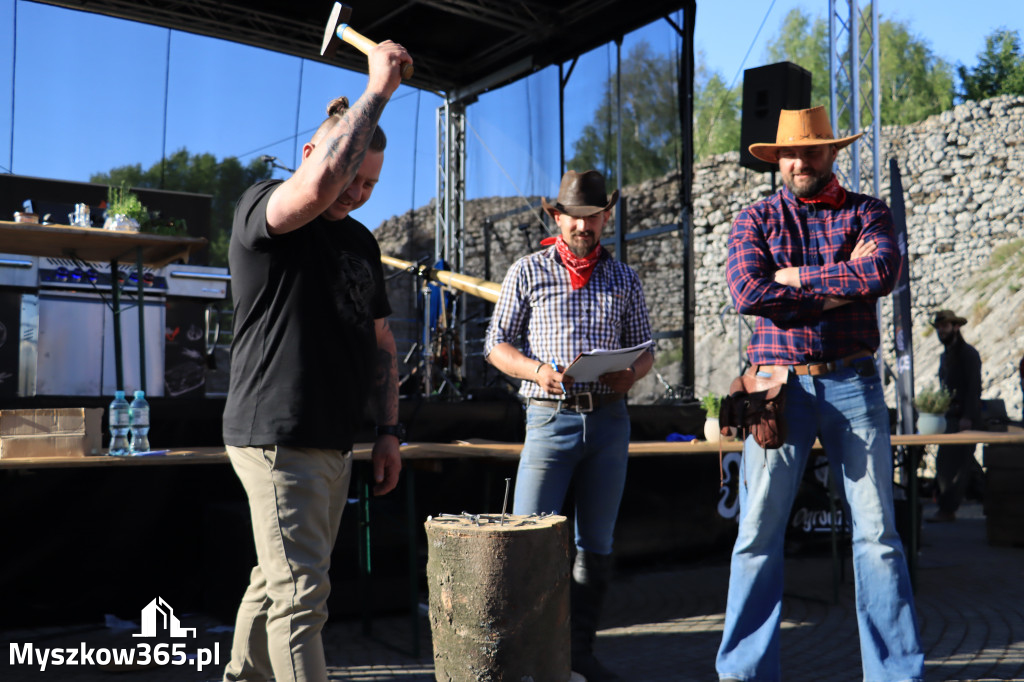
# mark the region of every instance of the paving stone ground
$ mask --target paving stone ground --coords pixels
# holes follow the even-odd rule
[[[917,576],[917,602],[928,680],[1024,680],[1024,548],[994,547],[986,543],[985,522],[978,504],[964,505],[955,524],[923,524]],[[596,649],[604,662],[626,680],[640,682],[715,680],[714,659],[722,626],[728,570],[724,556],[701,564],[620,571],[610,593]],[[820,680],[836,682],[862,680],[853,600],[852,569],[847,565],[844,581],[835,587],[830,556],[797,557],[788,560],[783,634],[783,679],[789,682]],[[332,682],[421,681],[434,680],[428,622],[420,614],[420,656],[410,657],[411,629],[408,616],[376,619],[368,637],[358,621],[332,621],[323,633]],[[208,631],[220,624],[201,616],[183,616],[183,624],[200,630],[191,648],[220,646],[222,665],[202,671],[170,666],[118,673],[85,667],[41,671],[4,662],[0,667],[0,681],[45,680],[76,682],[203,682],[218,679],[230,644],[230,633]],[[0,633],[3,642],[32,642],[37,646],[126,646],[131,634],[98,627],[50,628]],[[925,505],[925,516],[934,510]]]

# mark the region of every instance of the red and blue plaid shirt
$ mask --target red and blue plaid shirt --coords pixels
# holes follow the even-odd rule
[[[880,343],[875,301],[893,290],[901,262],[889,209],[880,199],[847,191],[845,203],[837,210],[818,204],[803,204],[784,186],[780,191],[744,209],[736,218],[729,239],[727,281],[738,312],[759,316],[747,353],[752,364],[799,364],[843,358],[863,350],[875,351]],[[776,270],[798,266],[801,288],[786,287],[773,281]],[[870,256],[849,261],[854,246],[860,240],[872,240],[878,249]],[[827,296],[847,298],[853,302],[828,310],[823,309]]]

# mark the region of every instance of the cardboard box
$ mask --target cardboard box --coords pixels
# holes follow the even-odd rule
[[[102,408],[59,408],[61,409],[0,410],[0,458],[80,457],[103,454],[101,439]]]

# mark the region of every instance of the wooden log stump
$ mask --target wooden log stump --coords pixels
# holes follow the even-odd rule
[[[427,520],[429,605],[436,679],[441,682],[567,682],[571,677],[569,633],[569,537],[566,517],[554,515],[542,517],[506,515],[502,526],[500,514],[433,518]]]

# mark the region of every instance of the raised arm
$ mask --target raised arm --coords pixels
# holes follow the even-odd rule
[[[306,143],[303,148],[303,161],[295,173],[278,187],[270,198],[267,207],[267,225],[270,234],[280,234],[298,229],[325,211],[352,181],[361,165],[370,141],[387,101],[401,82],[401,67],[412,61],[405,49],[390,41],[384,41],[372,49],[368,57],[369,75],[366,89],[356,102],[315,142]]]

